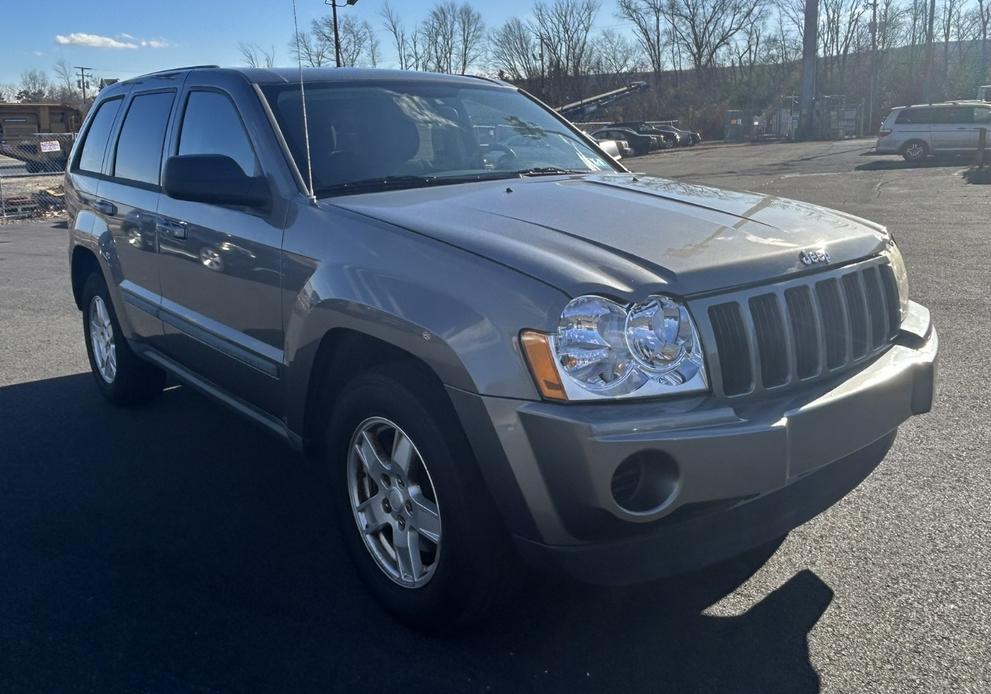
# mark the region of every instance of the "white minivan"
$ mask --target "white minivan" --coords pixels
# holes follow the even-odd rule
[[[909,161],[919,161],[936,154],[957,154],[975,152],[978,146],[981,129],[991,128],[991,104],[976,102],[955,102],[902,107],[894,108],[882,124],[877,142],[876,151],[883,154],[899,154]]]

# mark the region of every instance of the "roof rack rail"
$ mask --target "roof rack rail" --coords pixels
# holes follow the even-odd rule
[[[201,69],[219,69],[220,65],[213,65],[204,64],[198,65],[184,66],[161,70],[154,71],[146,74],[150,75],[165,74],[183,71]]]

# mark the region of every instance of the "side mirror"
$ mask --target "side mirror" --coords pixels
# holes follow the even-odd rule
[[[210,154],[171,156],[166,163],[163,184],[163,191],[172,198],[218,205],[233,205],[256,208],[265,208],[270,206],[272,200],[270,188],[263,177],[252,177],[245,174],[238,163],[230,157]]]

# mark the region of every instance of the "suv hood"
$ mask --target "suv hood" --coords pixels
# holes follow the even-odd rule
[[[563,177],[535,177],[375,193],[325,199],[322,204],[342,208],[423,234],[512,268],[554,286],[572,296],[596,291],[633,301],[657,290],[685,296],[778,279],[797,273],[843,264],[877,253],[889,237],[883,227],[859,218],[809,204],[760,194],[735,192],[628,173]],[[804,249],[826,249],[831,261],[808,268],[798,255]]]

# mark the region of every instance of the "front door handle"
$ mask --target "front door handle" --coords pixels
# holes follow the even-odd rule
[[[105,200],[99,200],[94,203],[94,208],[99,212],[107,216],[115,216],[117,213],[117,207],[112,203]]]

